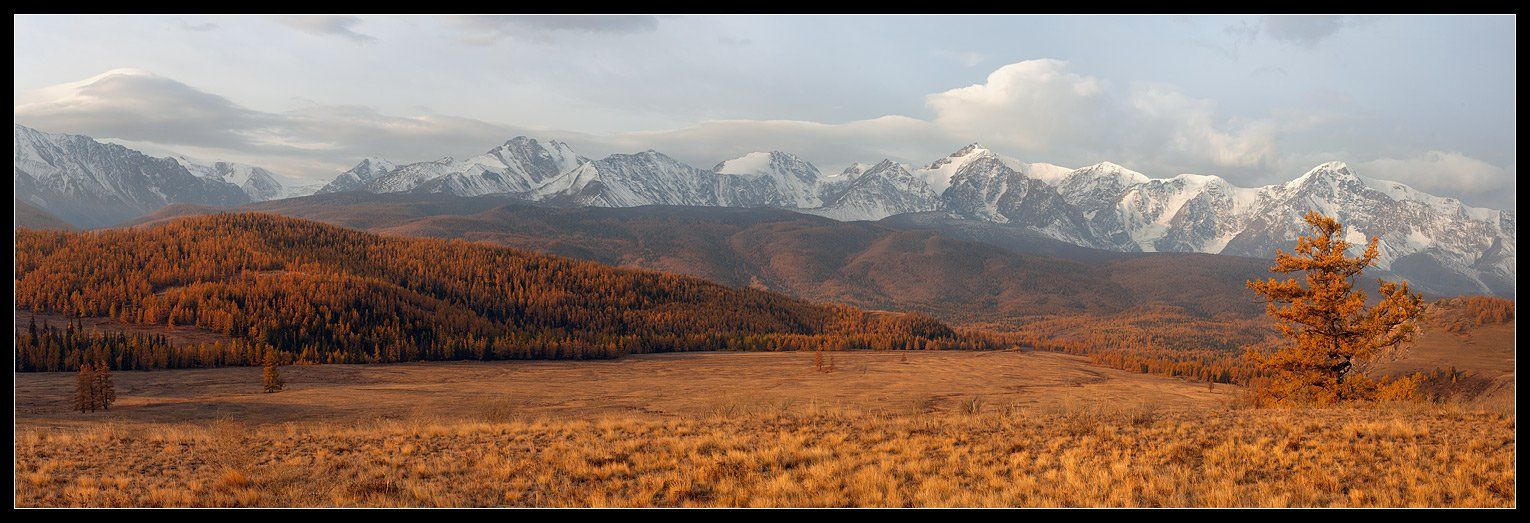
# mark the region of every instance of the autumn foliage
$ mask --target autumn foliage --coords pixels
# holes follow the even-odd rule
[[[284,387],[285,383],[279,374],[278,368],[280,361],[278,356],[275,351],[268,351],[265,356],[263,362],[263,384],[264,392],[269,393],[273,393],[281,391]]]
[[[196,328],[228,336],[228,343],[176,347],[159,340],[119,340],[116,335],[17,336],[17,370],[74,370],[89,351],[115,368],[156,368],[262,364],[265,351],[273,348],[295,363],[379,363],[420,360],[609,358],[632,353],[716,350],[984,349],[983,340],[967,337],[928,316],[870,312],[848,307],[812,304],[756,289],[726,287],[694,278],[628,269],[461,241],[387,237],[257,212],[184,218],[155,227],[82,232],[15,230],[15,298],[19,310],[76,317],[106,317],[134,325]]]
[[[1345,254],[1352,244],[1342,239],[1343,226],[1335,219],[1310,210],[1304,219],[1312,230],[1299,238],[1293,254],[1277,250],[1273,273],[1305,273],[1304,279],[1249,281],[1248,286],[1268,301],[1267,314],[1278,321],[1276,327],[1288,341],[1270,355],[1251,351],[1249,355],[1269,377],[1256,385],[1256,401],[1263,405],[1329,405],[1343,402],[1411,397],[1417,382],[1411,377],[1392,381],[1374,379],[1367,374],[1368,364],[1383,356],[1393,355],[1413,340],[1417,332],[1415,321],[1422,309],[1421,295],[1410,293],[1407,283],[1381,282],[1379,302],[1368,306],[1366,293],[1355,289],[1352,280],[1378,257],[1378,239],[1373,237],[1361,256],[1352,257]]]
[[[1085,356],[1094,364],[1125,370],[1197,381],[1243,384],[1259,376],[1259,369],[1240,356],[1243,349],[1268,346],[1278,334],[1265,322],[1235,315],[1207,318],[1176,307],[1136,307],[1123,313],[1106,315],[1086,314],[1059,315],[1031,318],[1012,324],[995,323],[974,325],[988,331],[987,336],[1002,341],[1005,345]]]
[[[1447,331],[1458,333],[1466,332],[1474,327],[1511,322],[1514,318],[1515,301],[1507,299],[1487,296],[1463,296],[1443,299],[1430,308],[1436,312],[1436,321],[1444,324]]]
[[[85,363],[80,366],[76,378],[76,389],[72,404],[72,409],[81,412],[93,412],[97,410],[109,410],[110,406],[116,399],[115,388],[108,366],[101,361],[95,364]]]

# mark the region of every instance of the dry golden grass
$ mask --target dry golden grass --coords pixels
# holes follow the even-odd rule
[[[278,423],[322,419],[337,423],[430,416],[449,420],[478,419],[492,412],[565,419],[589,419],[599,416],[694,416],[740,408],[815,405],[863,410],[926,404],[930,410],[953,411],[974,400],[989,406],[1052,407],[1096,402],[1117,405],[1151,404],[1160,409],[1203,409],[1224,405],[1234,399],[1236,387],[1219,386],[1213,390],[1174,379],[1093,366],[1085,358],[1052,353],[951,352],[835,352],[835,372],[817,372],[812,353],[688,353],[641,355],[606,361],[519,361],[297,366],[280,367],[287,387],[278,394],[264,394],[259,367],[113,373],[118,399],[110,412],[86,416],[68,410],[75,379],[72,373],[24,373],[15,375],[17,425],[25,427],[72,427],[112,420],[124,423],[205,422],[227,417],[243,423]]]
[[[804,407],[751,409],[691,418],[602,417],[575,421],[513,420],[498,422],[381,421],[345,427],[324,424],[247,426],[226,422],[209,425],[114,425],[65,431],[25,430],[17,434],[16,504],[20,506],[1440,506],[1498,507],[1515,505],[1513,419],[1504,416],[1439,408],[1301,411],[1222,410],[1209,412],[988,409],[975,414],[859,412]]]
[[[602,362],[515,362],[283,367],[288,390],[263,395],[258,368],[115,373],[120,400],[109,413],[68,413],[69,373],[16,375],[15,503],[19,506],[1514,506],[1514,418],[1508,414],[1432,405],[1364,410],[1262,411],[1233,408],[1241,390],[1088,366],[1084,359],[1050,353],[1000,353],[838,353],[835,373],[815,371],[810,354],[669,354]]]
[[[1515,402],[1516,376],[1515,372],[1516,328],[1514,321],[1466,327],[1452,332],[1444,318],[1429,318],[1416,342],[1398,360],[1378,362],[1377,371],[1395,375],[1455,369],[1471,382],[1468,393],[1454,400],[1471,406],[1486,409],[1495,408],[1512,413]],[[1445,311],[1459,314],[1463,311]]]

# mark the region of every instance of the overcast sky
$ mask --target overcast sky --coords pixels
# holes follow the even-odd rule
[[[1285,181],[1326,160],[1345,160],[1357,174],[1398,181],[1484,207],[1516,208],[1516,26],[1514,17],[822,16],[514,17],[16,16],[15,23],[14,122],[51,132],[84,134],[160,153],[255,163],[292,178],[325,181],[368,155],[404,162],[479,154],[518,134],[567,141],[586,157],[655,149],[702,168],[756,149],[792,151],[826,170],[886,158],[923,165],[973,141],[1019,159],[1075,167],[1109,160],[1160,178],[1186,172],[1221,175],[1243,186]]]

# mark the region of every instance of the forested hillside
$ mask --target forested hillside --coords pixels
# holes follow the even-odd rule
[[[950,322],[1001,321],[1061,314],[1115,315],[1146,306],[1175,308],[1194,318],[1232,314],[1244,318],[1260,318],[1263,308],[1242,286],[1247,279],[1267,277],[1268,260],[1190,253],[1120,253],[1077,247],[998,224],[910,218],[880,222],[842,222],[783,210],[660,206],[629,208],[560,208],[511,202],[495,197],[466,198],[438,195],[344,193],[257,203],[236,209],[279,214],[389,235],[472,240],[604,263],[693,276],[728,285],[755,287],[810,301],[839,303],[864,308],[922,312]],[[144,218],[145,223],[221,210],[174,205]]]
[[[93,346],[92,359],[110,358],[114,367],[137,368],[246,364],[270,347],[290,360],[314,362],[390,362],[420,360],[532,358],[597,358],[660,351],[930,348],[976,347],[982,343],[925,316],[868,312],[841,306],[817,305],[760,290],[731,288],[690,277],[627,269],[463,241],[386,237],[303,220],[253,212],[189,217],[150,227],[86,232],[16,230],[15,295],[19,310],[79,317],[111,317],[128,324],[196,327],[229,336],[226,346],[172,347],[159,343],[126,344],[42,342],[18,332],[18,369],[66,370]]]

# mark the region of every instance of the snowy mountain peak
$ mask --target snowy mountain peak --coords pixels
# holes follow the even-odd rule
[[[778,153],[774,151],[766,152],[755,151],[718,163],[712,170],[719,174],[728,174],[752,176],[763,175],[765,171],[774,162]]]
[[[399,166],[393,162],[384,159],[373,157],[365,157],[354,166],[341,174],[318,190],[319,194],[349,191],[362,189],[366,184],[385,177],[389,174],[397,170]]]
[[[816,167],[793,154],[777,151],[749,153],[737,158],[719,163],[711,170],[718,178],[718,198],[720,202],[747,202],[755,205],[801,207],[818,207],[821,203],[821,174]]]
[[[1349,171],[1346,163],[1341,161],[1330,161],[1322,164],[1313,169],[1313,171],[1328,171],[1349,174]]]
[[[826,180],[822,188],[823,206],[803,211],[840,220],[877,220],[897,214],[938,210],[942,208],[940,194],[931,188],[924,178],[913,174],[902,164],[886,159],[868,168],[865,164],[856,164],[846,169],[845,174]]]
[[[1075,169],[1070,168],[1047,163],[1022,163],[1014,162],[1018,164],[1011,166],[1028,177],[1039,180],[1049,185],[1056,186],[1070,175]]]
[[[916,171],[916,174],[923,176],[927,184],[938,192],[943,192],[953,184],[958,176],[1003,176],[1010,172],[1018,172],[1019,162],[1002,157],[976,143],[973,143]],[[966,168],[975,163],[981,163],[985,166],[978,172]],[[982,160],[993,160],[988,162]]]
[[[503,175],[500,180],[507,183],[503,188],[510,191],[523,190],[568,171],[590,160],[577,155],[567,144],[553,140],[544,143],[525,136],[518,136],[480,156],[466,161],[485,170]],[[514,180],[506,180],[506,176]]]
[[[981,151],[986,151],[987,149],[981,146],[981,144],[977,142],[970,143],[957,151],[949,156],[955,157],[965,156],[974,152]]]
[[[856,162],[848,166],[839,173],[831,178],[841,180],[853,179],[861,175],[874,166],[860,162]],[[883,160],[884,163],[889,160]]]
[[[490,150],[488,154],[493,154],[504,151],[515,151],[524,156],[533,155],[538,151],[543,151],[552,156],[566,156],[571,157],[575,156],[571,147],[565,143],[555,140],[541,141],[522,135],[509,139],[501,145]]]
[[[1189,184],[1200,185],[1206,185],[1210,184],[1221,185],[1231,185],[1226,180],[1218,176],[1187,173],[1182,173],[1171,178],[1170,181],[1178,181]]]
[[[777,151],[768,152],[752,152],[739,157],[719,163],[713,169],[714,173],[728,175],[737,175],[752,178],[775,175],[788,175],[810,183],[821,176],[817,168],[793,154]]]
[[[1332,182],[1349,181],[1359,181],[1359,178],[1350,171],[1346,163],[1339,161],[1331,161],[1318,165],[1301,176],[1285,184],[1286,187],[1295,188],[1316,180],[1324,180]]]
[[[385,159],[373,157],[369,157],[361,160],[351,171],[372,172],[385,172],[393,170],[397,166],[395,163]]]
[[[972,143],[943,158],[937,160],[929,165],[927,169],[937,170],[949,166],[955,166],[957,168],[977,158],[988,156],[993,156],[992,152],[977,143]]]
[[[1145,183],[1151,179],[1146,175],[1126,168],[1118,164],[1106,161],[1075,170],[1070,178],[1074,176],[1103,177],[1112,177],[1127,183]]]
[[[221,161],[205,161],[193,159],[183,155],[174,155],[170,157],[193,174],[206,180],[227,183],[238,187],[248,195],[252,201],[265,201],[304,195],[306,190],[288,186],[280,181],[275,174],[261,167],[240,163]]]

